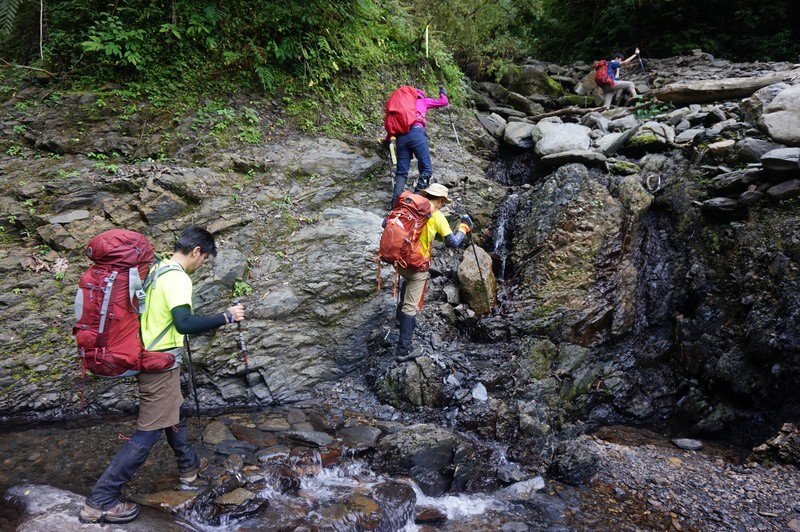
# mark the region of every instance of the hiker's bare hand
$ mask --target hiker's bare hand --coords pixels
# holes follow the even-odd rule
[[[638,47],[635,50],[635,54],[638,55],[640,54],[640,51]]]
[[[234,321],[237,322],[243,321],[245,318],[245,310],[244,306],[240,303],[229,308],[228,310],[233,317]]]

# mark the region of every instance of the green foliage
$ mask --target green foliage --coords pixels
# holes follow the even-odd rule
[[[241,279],[237,279],[234,283],[232,294],[234,298],[242,297],[247,296],[251,294],[253,290],[251,285],[245,281]]]
[[[0,0],[0,34],[8,34],[12,32],[14,28],[17,14],[21,6],[26,0]]]

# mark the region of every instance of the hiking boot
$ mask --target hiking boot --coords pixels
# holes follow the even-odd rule
[[[200,471],[205,469],[208,465],[208,460],[205,458],[200,458],[198,467],[180,473],[180,483],[183,485],[188,485],[194,482],[197,478]]]
[[[139,513],[139,506],[135,503],[119,501],[116,504],[106,510],[97,509],[85,502],[81,510],[79,518],[82,523],[98,523],[102,522],[113,523],[126,523],[135,519]]]

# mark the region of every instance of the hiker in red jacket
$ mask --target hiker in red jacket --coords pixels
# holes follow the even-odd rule
[[[425,127],[427,120],[426,116],[428,108],[447,106],[449,102],[444,87],[440,87],[440,96],[436,99],[426,97],[425,93],[420,89],[416,89],[417,93],[416,108],[417,113],[416,120],[411,127],[408,133],[397,136],[396,141],[397,158],[396,177],[390,209],[393,208],[395,202],[404,189],[408,176],[412,154],[416,157],[418,162],[419,176],[414,191],[415,193],[428,187],[433,172]]]

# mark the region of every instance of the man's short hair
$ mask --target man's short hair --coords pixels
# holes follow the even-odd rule
[[[198,226],[189,226],[182,231],[174,246],[174,251],[189,255],[195,247],[200,247],[201,253],[213,256],[217,256],[217,251],[213,235],[205,229]]]
[[[624,58],[624,54],[621,52],[614,52],[612,56],[614,59],[619,58]]]

